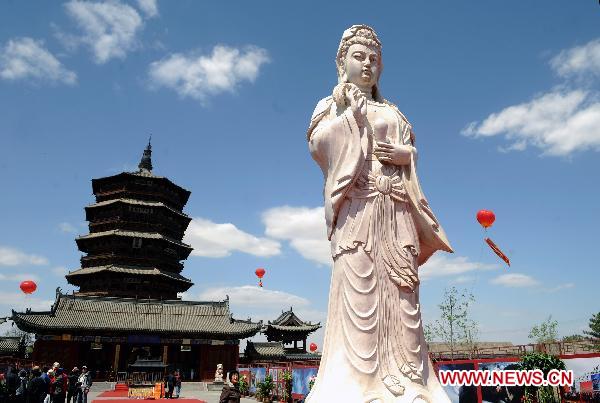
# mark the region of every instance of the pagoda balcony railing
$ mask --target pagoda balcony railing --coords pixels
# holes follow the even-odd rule
[[[174,260],[185,260],[191,252],[191,249],[185,246],[173,243],[168,240],[164,239],[138,238],[134,236],[125,236],[110,235],[99,237],[81,238],[76,241],[80,251],[92,255],[107,253],[113,251],[117,254],[150,257],[165,257],[169,256]],[[141,239],[141,243],[136,246],[134,239]]]
[[[173,197],[173,195],[166,193],[162,193],[140,189],[134,189],[127,187],[99,193],[95,194],[97,202],[101,202],[111,200],[118,198],[123,198],[146,201],[155,201],[162,202],[171,207],[179,211],[183,209],[184,205],[178,196]]]
[[[106,219],[99,221],[92,221],[89,225],[90,233],[101,232],[118,229],[127,231],[131,231],[155,233],[159,233],[178,241],[182,241],[186,229],[178,226],[178,228],[174,228],[173,222],[165,221],[150,222],[149,220],[145,221],[131,221],[120,217],[116,217],[111,219]]]
[[[136,222],[149,222],[158,223],[175,228],[180,228],[185,229],[191,220],[189,217],[182,215],[178,215],[174,213],[170,214],[160,209],[146,213],[134,212],[120,209],[103,212],[90,212],[86,214],[86,220],[91,223],[100,223],[106,221],[111,221],[116,220]],[[172,210],[165,210],[169,212]]]
[[[153,257],[138,257],[126,256],[114,253],[105,253],[107,254],[82,256],[80,260],[82,268],[90,267],[114,265],[119,266],[155,267],[167,271],[175,273],[180,273],[183,269],[184,265],[178,261],[177,262],[170,260]]]

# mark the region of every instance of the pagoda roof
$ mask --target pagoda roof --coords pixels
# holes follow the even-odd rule
[[[87,333],[92,332],[152,334],[173,334],[195,336],[203,336],[215,339],[235,339],[251,337],[261,329],[262,322],[255,323],[250,320],[245,321],[233,319],[229,309],[229,299],[221,301],[190,301],[145,299],[73,295],[64,295],[58,289],[56,299],[49,312],[35,312],[28,310],[24,312],[12,312],[12,319],[21,330],[43,334],[51,334],[55,332]]]
[[[316,330],[321,327],[320,323],[314,324],[310,322],[306,322],[302,320],[293,312],[292,306],[289,311],[283,311],[279,317],[273,321],[268,321],[267,327],[278,330],[286,332],[287,331],[307,331],[311,332]]]
[[[279,331],[286,332],[312,332],[317,330],[322,326],[319,324],[308,324],[293,326],[285,326],[269,324],[265,328],[271,328]]]
[[[90,239],[107,236],[115,236],[132,237],[148,239],[162,239],[181,247],[187,249],[194,249],[189,245],[172,238],[159,233],[153,232],[146,232],[130,231],[124,230],[117,229],[113,230],[99,232],[95,232],[80,236],[75,241]]]
[[[113,273],[130,274],[141,275],[156,276],[178,281],[187,284],[188,288],[192,286],[194,282],[179,274],[156,268],[145,268],[125,266],[107,265],[105,266],[101,266],[81,268],[77,270],[70,272],[66,275],[67,279],[74,277],[102,273]]]
[[[186,214],[171,207],[162,202],[146,201],[124,198],[120,198],[116,199],[108,200],[105,201],[94,203],[85,207],[87,209],[95,208],[104,206],[116,203],[122,203],[132,205],[138,205],[150,207],[164,207],[172,212],[186,218],[190,218]]]
[[[134,172],[122,172],[118,174],[106,177],[92,179],[92,187],[95,194],[96,188],[95,184],[99,182],[106,182],[113,181],[119,178],[131,178],[140,177],[152,179],[166,182],[170,186],[176,189],[183,196],[182,200],[184,205],[185,204],[192,192],[176,184],[166,177],[153,174],[151,171],[143,170]]]
[[[0,356],[5,355],[12,355],[16,354],[20,351],[22,343],[22,339],[18,336],[14,337],[0,337]]]

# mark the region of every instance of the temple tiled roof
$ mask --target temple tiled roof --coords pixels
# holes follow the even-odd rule
[[[297,361],[320,360],[321,355],[307,352],[294,351],[290,351],[284,348],[283,343],[279,342],[254,342],[248,341],[243,357],[254,361]]]
[[[262,358],[270,358],[268,359],[283,358],[285,355],[283,344],[280,342],[252,342],[248,341],[245,355],[250,357],[251,353],[254,356],[258,356]]]
[[[317,330],[322,326],[319,324],[307,324],[295,326],[284,326],[280,325],[268,324],[267,327],[273,328],[273,329],[285,332],[312,332]]]
[[[67,279],[71,278],[75,276],[96,274],[105,272],[129,274],[156,276],[161,277],[186,283],[186,284],[193,285],[192,281],[184,277],[179,274],[155,268],[144,268],[110,265],[102,266],[82,268],[71,272],[66,275]]]
[[[305,322],[298,317],[293,311],[292,307],[287,311],[283,311],[279,317],[273,321],[268,322],[269,325],[278,325],[283,327],[306,326],[313,326],[312,322]]]
[[[301,338],[317,330],[321,327],[320,323],[314,324],[310,322],[306,322],[302,320],[294,313],[292,307],[290,310],[282,312],[282,313],[278,318],[273,321],[269,321],[263,328],[261,332],[266,334],[269,341],[273,341],[290,340],[290,338],[298,337]]]
[[[250,321],[233,320],[230,312],[228,300],[213,302],[202,302],[175,300],[145,300],[129,298],[71,295],[57,294],[57,299],[49,312],[13,312],[12,318],[21,330],[40,334],[69,333],[103,332],[108,333],[140,333],[184,335],[188,337],[203,337],[226,340],[250,337],[256,334],[262,326],[262,322],[254,323]]]
[[[290,353],[286,354],[285,358],[289,361],[299,361],[316,360],[320,360],[321,358],[321,354],[319,353],[312,353],[309,352],[305,353]]]
[[[17,354],[19,352],[21,345],[21,337],[0,337],[0,356]]]
[[[136,205],[150,207],[163,207],[167,209],[180,216],[188,218],[186,214],[171,207],[162,202],[150,201],[146,201],[124,198],[120,198],[116,199],[108,200],[105,201],[94,203],[90,205],[86,206],[86,209],[101,207],[112,204],[118,203],[122,203],[130,205]]]

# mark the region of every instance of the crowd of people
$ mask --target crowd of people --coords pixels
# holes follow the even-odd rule
[[[0,402],[15,403],[87,403],[87,396],[92,384],[92,378],[85,365],[80,368],[75,367],[68,373],[59,365],[56,361],[51,368],[34,366],[31,370],[22,369],[17,371],[9,367],[1,380],[3,393],[0,398]]]

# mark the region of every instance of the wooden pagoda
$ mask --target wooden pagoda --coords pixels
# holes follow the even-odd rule
[[[81,269],[69,273],[66,277],[68,282],[79,287],[79,295],[105,295],[138,298],[177,299],[177,293],[187,291],[193,284],[190,280],[180,275],[183,268],[182,261],[188,257],[193,248],[181,241],[191,219],[182,211],[191,193],[167,179],[152,174],[151,145],[147,144],[137,172],[124,172],[114,176],[91,180],[96,202],[85,208],[86,218],[89,223],[89,234],[76,238],[78,249],[87,254],[81,258]]]
[[[177,297],[194,284],[181,275],[184,261],[193,249],[181,240],[191,219],[182,211],[190,195],[189,191],[152,172],[151,147],[150,142],[142,155],[138,171],[121,173],[113,176],[91,180],[96,202],[85,208],[90,233],[76,238],[77,247],[85,254],[81,259],[81,267],[66,275],[67,281],[80,289],[72,295],[66,295],[57,290],[56,301],[47,312],[13,312],[12,318],[20,329],[37,334],[32,359],[50,362],[60,359],[65,369],[86,364],[101,379],[126,370],[140,358],[149,359],[159,357],[164,364],[181,371],[186,379],[211,379],[219,362],[228,370],[235,369],[238,360],[240,339],[251,337],[260,331],[262,324],[232,319],[228,300],[203,302],[183,301]]]

